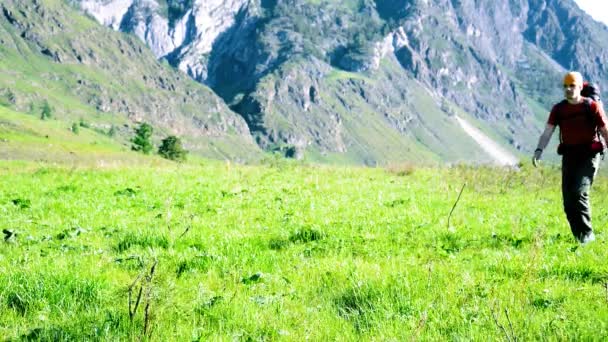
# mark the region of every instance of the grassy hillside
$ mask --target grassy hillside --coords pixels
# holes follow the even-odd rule
[[[304,166],[272,158],[261,166],[243,166],[207,161],[202,164],[125,165],[113,168],[66,167],[34,162],[0,162],[0,228],[6,231],[0,254],[0,335],[10,339],[61,340],[133,340],[147,334],[152,340],[408,340],[499,340],[593,340],[608,336],[606,240],[608,178],[601,176],[594,185],[593,204],[598,241],[581,248],[572,239],[561,211],[558,170],[551,168],[513,170],[463,167],[432,169],[397,166],[387,169]],[[92,139],[105,146],[103,139],[88,133],[80,144],[65,146],[83,152]],[[48,133],[59,137],[65,128],[50,125]],[[448,216],[464,183],[465,188],[452,216]]]
[[[135,37],[105,28],[61,0],[10,1],[0,3],[0,74],[0,103],[19,111],[39,115],[46,103],[51,108],[52,116],[69,124],[76,121],[83,121],[93,127],[105,130],[115,127],[117,141],[127,141],[136,123],[147,122],[154,126],[157,141],[171,134],[181,136],[188,148],[197,154],[212,157],[244,160],[258,157],[261,153],[251,138],[245,122],[228,108],[209,88],[197,83],[164,63],[158,62],[146,46]]]
[[[16,112],[6,107],[0,106],[0,159],[51,164],[89,166],[102,166],[137,164],[169,164],[171,163],[156,157],[147,156],[131,151],[130,144],[126,142],[122,144],[107,135],[107,131],[81,126],[80,121],[70,122],[53,119],[41,120],[39,116]],[[77,133],[73,131],[73,124],[77,124]]]

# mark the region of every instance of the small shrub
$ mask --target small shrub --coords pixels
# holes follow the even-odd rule
[[[75,134],[79,134],[79,130],[80,126],[76,123],[73,123],[71,129],[71,131]]]

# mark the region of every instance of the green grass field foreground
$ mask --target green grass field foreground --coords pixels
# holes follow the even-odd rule
[[[608,272],[606,238],[608,180],[604,175],[597,179],[592,197],[597,241],[581,248],[573,241],[562,212],[559,190],[559,170],[553,167],[534,169],[525,164],[520,171],[479,167],[425,168],[402,167],[368,168],[311,166],[271,159],[258,167],[208,161],[192,163],[125,166],[61,166],[40,162],[0,161],[0,228],[5,230],[0,247],[0,336],[7,340],[292,340],[532,340],[598,340],[608,337]],[[448,221],[448,216],[465,182],[461,197]]]

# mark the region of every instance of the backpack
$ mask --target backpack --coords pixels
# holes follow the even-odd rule
[[[600,90],[598,86],[595,84],[587,82],[583,82],[583,87],[581,91],[581,96],[589,98],[597,102],[601,102],[600,94]]]

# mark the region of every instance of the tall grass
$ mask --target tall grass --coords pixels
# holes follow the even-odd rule
[[[500,340],[599,340],[608,336],[608,276],[605,226],[608,220],[606,197],[608,182],[602,174],[594,184],[592,198],[597,241],[581,248],[572,238],[562,211],[558,168],[548,167],[536,169],[523,165],[519,171],[496,168],[459,166],[448,168],[417,167],[359,168],[329,167],[277,162],[258,166],[243,166],[207,161],[199,165],[124,166],[108,168],[65,167],[25,162],[0,162],[0,227],[17,234],[0,246],[0,335],[10,340],[305,340]],[[465,183],[464,191],[448,223],[447,217]],[[139,296],[138,311],[132,311]]]

